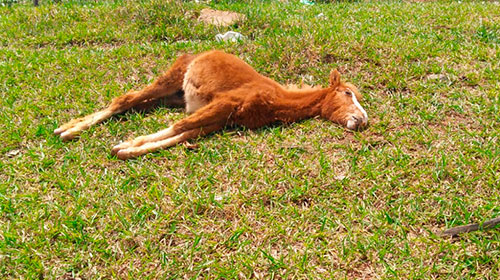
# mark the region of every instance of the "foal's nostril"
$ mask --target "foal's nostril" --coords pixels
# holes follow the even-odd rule
[[[358,126],[362,126],[364,122],[364,118],[356,116],[352,116],[352,118],[355,122],[357,127]]]
[[[346,125],[347,127],[348,128],[354,130],[360,130],[366,127],[368,122],[368,118],[363,115],[355,115],[353,114],[348,116]]]
[[[363,128],[367,126],[368,124],[368,119],[363,117],[364,118],[359,118],[357,123],[358,127],[359,128]]]

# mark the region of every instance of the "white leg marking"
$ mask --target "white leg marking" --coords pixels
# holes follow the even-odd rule
[[[173,126],[170,126],[169,128],[159,131],[153,134],[138,137],[130,141],[124,142],[117,145],[112,148],[112,153],[114,154],[123,149],[127,149],[131,147],[135,147],[143,145],[145,145],[149,142],[154,142],[167,138],[171,137],[175,135],[175,133],[173,129]]]
[[[103,110],[85,117],[82,121],[78,122],[71,126],[67,128],[63,126],[55,130],[54,133],[59,134],[60,132],[60,137],[64,139],[70,139],[77,135],[81,131],[86,129],[93,125],[102,121],[108,118],[114,114],[114,112],[107,110]]]
[[[143,140],[145,141],[143,142],[155,142],[166,138],[171,137],[175,135],[173,128],[173,126],[171,126],[167,128],[159,131],[155,133],[145,136]]]
[[[139,156],[144,154],[175,145],[180,142],[184,140],[185,133],[181,133],[181,134],[162,140],[155,142],[149,142],[139,146],[130,147],[125,149],[122,149],[117,152],[117,157],[121,159],[126,159]]]

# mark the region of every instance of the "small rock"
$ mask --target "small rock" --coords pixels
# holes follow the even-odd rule
[[[333,178],[337,180],[342,180],[346,178],[347,177],[343,174],[340,174],[338,175]]]
[[[450,80],[450,79],[447,75],[443,74],[431,74],[427,76],[427,79],[430,80],[439,80],[443,82],[451,81]]]
[[[6,155],[7,157],[11,158],[19,154],[20,152],[20,150],[18,149],[13,150],[9,151]]]

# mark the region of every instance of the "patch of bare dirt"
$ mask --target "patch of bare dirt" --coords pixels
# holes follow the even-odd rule
[[[198,16],[198,21],[218,26],[229,26],[237,22],[245,20],[246,16],[242,14],[234,12],[215,10],[207,8],[202,10],[199,17]]]

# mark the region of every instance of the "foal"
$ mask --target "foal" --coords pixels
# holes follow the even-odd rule
[[[178,58],[171,68],[150,85],[139,91],[133,91],[114,99],[107,108],[82,118],[73,120],[53,131],[64,140],[73,139],[83,130],[114,115],[161,98],[166,98],[169,104],[184,104],[187,112],[191,115],[156,133],[140,137],[114,146],[111,152],[121,159],[127,159],[172,146],[189,139],[199,137],[228,126],[238,125],[253,129],[277,122],[288,123],[317,116],[327,119],[345,126],[350,129],[357,129],[367,125],[368,119],[367,113],[358,102],[361,96],[356,87],[349,83],[341,82],[339,71],[333,70],[330,75],[329,88],[289,89],[258,73],[250,66],[235,56],[219,51],[210,51],[195,55],[184,54]]]

